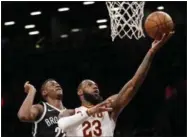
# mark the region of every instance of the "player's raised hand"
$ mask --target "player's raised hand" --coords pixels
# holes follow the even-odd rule
[[[98,104],[95,106],[87,110],[88,114],[89,115],[91,115],[97,113],[107,111],[112,111],[112,107],[111,106],[112,100],[107,100],[105,101],[101,102],[103,103]]]
[[[174,33],[174,31],[172,31],[166,34],[163,34],[162,38],[159,40],[154,40],[152,44],[152,49],[156,51],[166,43]]]
[[[26,93],[31,92],[36,92],[36,90],[34,86],[29,83],[29,81],[27,81],[24,85],[24,89],[26,90],[24,90]]]

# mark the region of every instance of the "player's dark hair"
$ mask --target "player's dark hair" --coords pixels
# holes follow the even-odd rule
[[[45,80],[41,87],[40,92],[41,90],[41,94],[44,89],[47,82],[51,81],[55,81],[55,79],[50,78],[46,80]]]
[[[77,91],[79,91],[82,87],[84,82],[90,79],[84,79],[86,80],[82,80],[80,84],[78,86]]]
[[[86,80],[82,80],[81,82],[78,86],[77,91],[79,91],[82,87],[84,82],[87,81],[93,81],[89,79],[84,79]]]

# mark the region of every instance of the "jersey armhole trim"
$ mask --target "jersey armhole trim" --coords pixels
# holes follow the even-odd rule
[[[39,124],[35,122],[34,125],[34,132],[32,133],[33,135],[33,137],[36,137],[37,131],[37,124]]]
[[[39,123],[44,117],[46,113],[47,110],[46,105],[44,102],[42,102],[44,107],[44,110],[40,118],[36,121],[35,122],[35,123]]]

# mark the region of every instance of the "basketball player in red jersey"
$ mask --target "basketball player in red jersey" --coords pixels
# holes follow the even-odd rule
[[[56,81],[52,79],[47,79],[42,86],[41,90],[41,94],[43,98],[46,102],[41,102],[37,104],[33,104],[34,99],[36,92],[36,91],[35,87],[27,82],[25,83],[24,87],[27,94],[27,96],[24,101],[18,113],[18,118],[23,122],[30,122],[33,124],[32,133],[33,137],[62,137],[63,134],[61,130],[58,126],[57,124],[58,118],[59,113],[65,109],[62,102],[63,91],[60,85]]]
[[[73,110],[67,110],[64,112],[60,114],[60,118],[58,122],[58,126],[65,132],[67,136],[82,136],[86,137],[99,136],[107,136],[112,137],[114,132],[115,126],[118,116],[120,113],[127,105],[131,100],[136,93],[136,92],[143,82],[146,76],[156,52],[163,46],[168,39],[172,36],[173,32],[171,32],[167,34],[164,34],[161,40],[155,40],[152,44],[152,46],[145,56],[143,61],[140,65],[134,76],[123,86],[119,93],[110,97],[104,101],[108,102],[109,98],[111,100],[109,105],[108,103],[106,107],[111,107],[113,111],[109,112],[106,111],[102,112],[101,112],[96,109],[98,105],[97,104],[101,102],[102,98],[99,93],[100,93],[97,84],[91,80],[83,80],[78,87],[78,94],[80,98],[82,105],[82,106]]]

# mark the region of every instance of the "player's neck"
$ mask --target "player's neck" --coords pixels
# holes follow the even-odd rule
[[[83,100],[82,102],[82,106],[89,108],[94,106],[94,105],[87,101]]]
[[[61,109],[65,108],[64,107],[61,100],[56,100],[48,99],[47,102],[51,105],[61,110]]]

